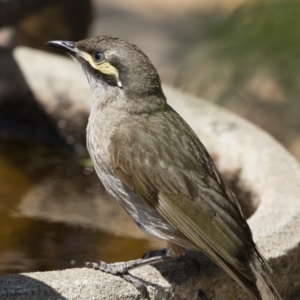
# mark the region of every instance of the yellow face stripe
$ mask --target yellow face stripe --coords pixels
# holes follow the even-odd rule
[[[108,62],[105,60],[102,61],[98,63],[95,63],[92,58],[91,55],[85,52],[80,52],[80,54],[84,59],[88,61],[93,68],[104,74],[111,75],[113,75],[117,77],[117,79],[119,78],[119,74],[117,69]]]

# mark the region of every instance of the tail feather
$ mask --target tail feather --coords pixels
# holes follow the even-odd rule
[[[272,283],[270,277],[270,270],[271,270],[268,265],[264,258],[261,256],[257,249],[256,250],[254,256],[250,265],[251,268],[256,277],[256,285],[259,291],[261,300],[282,300],[282,298],[281,297]]]

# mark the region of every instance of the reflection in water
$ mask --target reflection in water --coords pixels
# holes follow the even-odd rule
[[[8,236],[6,234],[0,249],[0,274],[52,270],[63,269],[80,266],[85,261],[93,261],[104,260],[108,262],[122,261],[142,257],[140,256],[150,248],[149,243],[145,240],[126,237],[117,237],[99,230],[86,229],[65,224],[59,223],[53,223],[26,218],[22,218],[20,222],[26,226]],[[12,230],[14,230],[14,218],[8,218],[6,219],[11,225]],[[0,233],[2,239],[4,234]]]
[[[150,249],[163,247],[163,243],[149,239],[140,232],[129,218],[113,199],[108,196],[92,168],[88,165],[90,161],[75,156],[66,158],[59,156],[47,149],[21,143],[2,141],[0,148],[0,274],[61,269],[78,266],[85,261],[91,261],[104,260],[110,262],[127,260],[137,258]]]

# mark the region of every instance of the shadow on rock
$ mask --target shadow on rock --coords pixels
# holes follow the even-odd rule
[[[51,287],[43,282],[29,277],[24,275],[6,275],[0,277],[0,296],[2,300],[27,299],[32,299],[30,300],[39,299],[58,299],[62,300],[67,299],[60,294]]]

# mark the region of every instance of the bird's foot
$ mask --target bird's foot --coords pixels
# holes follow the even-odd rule
[[[147,289],[145,284],[139,279],[135,277],[128,272],[128,268],[126,267],[126,263],[118,264],[108,264],[102,261],[98,262],[88,262],[84,263],[84,266],[88,268],[93,268],[93,269],[102,271],[113,275],[117,275],[125,279],[126,281],[131,283],[141,294],[142,299],[146,299],[147,295]]]
[[[122,273],[122,277],[128,282],[129,282],[140,292],[142,299],[146,299],[148,295],[147,288],[145,284],[143,283],[141,279],[135,277],[128,272],[127,272],[123,274]]]
[[[145,265],[153,264],[165,261],[169,261],[177,259],[177,257],[170,256],[166,251],[162,255],[158,255],[151,257],[135,260],[117,264],[108,264],[101,261],[97,263],[93,262],[88,262],[84,263],[84,267],[91,268],[115,275],[121,276],[123,278],[127,281],[133,284],[137,290],[139,290],[143,298],[147,298],[147,289],[145,284],[139,279],[130,274],[128,271]]]
[[[98,262],[86,262],[84,263],[84,267],[91,268],[115,275],[119,274],[125,271],[121,268],[118,268],[118,265],[108,264],[106,262],[100,261]]]

